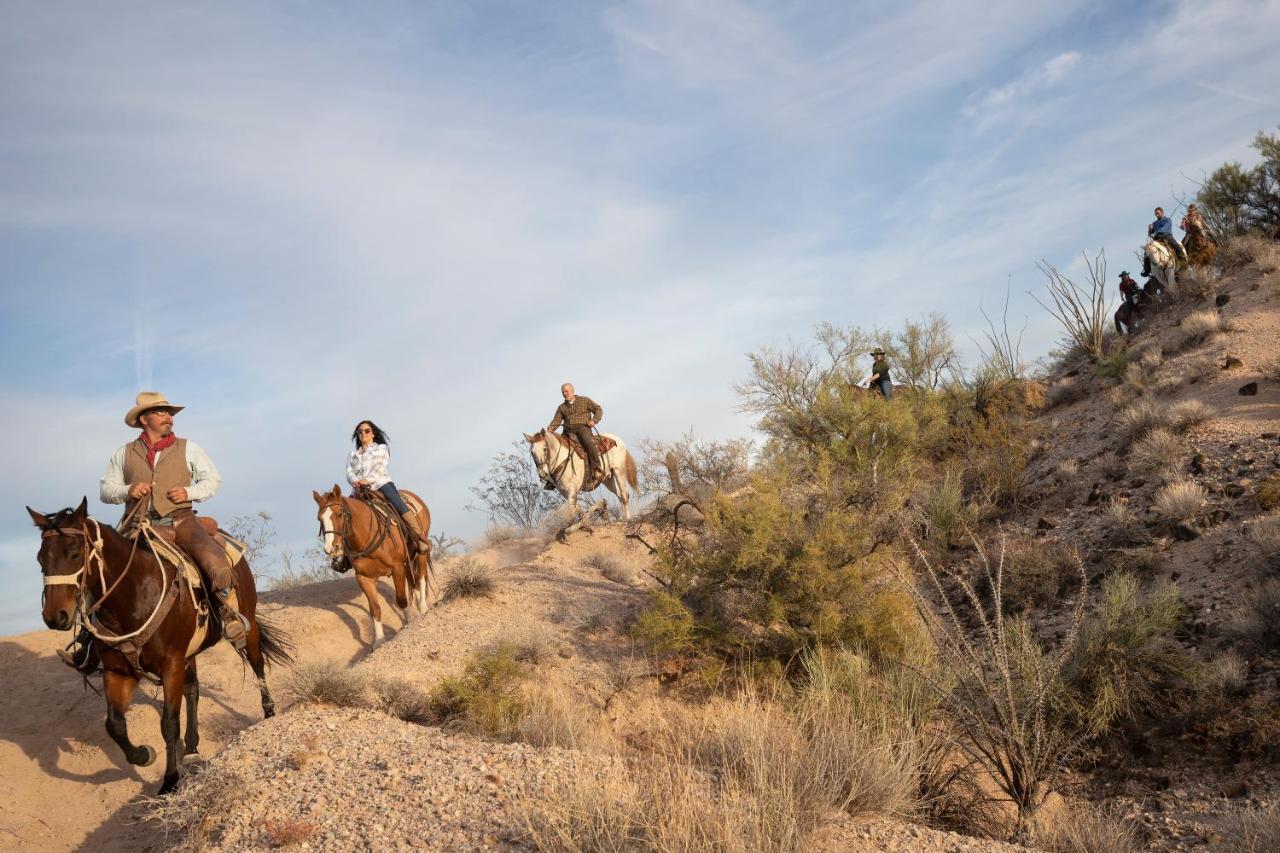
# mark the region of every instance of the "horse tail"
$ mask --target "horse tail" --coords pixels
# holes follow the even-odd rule
[[[266,662],[275,665],[287,665],[294,662],[295,644],[288,634],[271,620],[261,615],[254,615],[259,631],[259,646],[261,654]]]
[[[636,462],[628,449],[625,458],[625,472],[627,481],[633,489],[638,488],[638,475]]]

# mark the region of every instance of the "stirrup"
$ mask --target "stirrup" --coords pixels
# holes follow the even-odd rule
[[[92,645],[92,638],[87,631],[82,630],[66,647],[56,650],[57,655],[65,664],[84,676],[92,675],[98,668],[99,661],[94,653]]]

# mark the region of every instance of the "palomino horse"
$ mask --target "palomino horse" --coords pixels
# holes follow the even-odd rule
[[[1211,266],[1216,256],[1216,246],[1203,228],[1193,225],[1184,239],[1183,244],[1187,252],[1189,266],[1201,268]]]
[[[166,749],[166,768],[159,794],[168,794],[178,782],[178,764],[184,754],[198,751],[197,709],[199,690],[195,655],[222,639],[216,605],[203,616],[177,570],[108,525],[103,525],[87,515],[87,499],[76,508],[46,515],[27,508],[43,539],[37,558],[44,576],[43,621],[54,630],[69,630],[79,623],[89,629],[102,664],[104,689],[107,705],[106,730],[132,765],[148,766],[156,759],[155,749],[130,742],[125,716],[140,677],[158,679],[164,690],[161,729]],[[244,653],[257,679],[264,717],[274,716],[275,707],[265,679],[265,663],[282,664],[291,661],[291,643],[285,634],[256,613],[256,593],[253,576],[243,558],[234,567],[240,610],[250,623]],[[187,714],[185,740],[179,741],[180,712],[184,696]],[[202,641],[197,630],[208,627]]]
[[[576,454],[570,447],[567,439],[556,433],[543,430],[534,435],[524,434],[540,478],[544,481],[553,480],[559,493],[565,498],[566,503],[576,508],[577,497],[584,482],[586,471],[586,460]],[[638,486],[636,463],[621,439],[613,435],[601,433],[602,437],[610,438],[615,444],[608,452],[601,454],[601,463],[605,473],[603,483],[620,499],[624,518],[630,519],[628,484],[632,489]]]
[[[411,550],[392,509],[380,513],[364,498],[343,496],[337,484],[331,491],[323,493],[313,491],[325,553],[331,557],[348,559],[355,570],[357,580],[367,599],[373,624],[372,648],[384,639],[376,579],[390,575],[393,581],[396,604],[406,625],[410,618],[407,588],[412,589],[414,606],[420,615],[426,613],[428,602],[428,582],[432,566],[430,551]],[[410,508],[417,511],[424,533],[430,531],[430,514],[424,501],[412,492],[401,489],[400,493]]]
[[[1133,305],[1124,302],[1115,310],[1114,317],[1115,328],[1119,334],[1130,334],[1137,320],[1147,309],[1158,295],[1164,294],[1164,290],[1157,278],[1149,278],[1135,296]]]
[[[1171,293],[1176,293],[1176,273],[1180,260],[1175,251],[1165,244],[1156,240],[1149,240],[1144,247],[1144,251],[1149,263],[1152,274],[1160,283],[1163,288]]]

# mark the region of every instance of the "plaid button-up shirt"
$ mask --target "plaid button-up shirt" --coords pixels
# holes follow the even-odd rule
[[[563,423],[570,427],[585,426],[592,422],[598,423],[602,420],[603,412],[601,407],[589,398],[579,395],[571,401],[567,401],[558,406],[554,418],[546,429],[553,431]]]

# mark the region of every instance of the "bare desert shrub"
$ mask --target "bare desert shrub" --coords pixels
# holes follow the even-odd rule
[[[500,547],[507,544],[520,541],[534,534],[531,528],[518,525],[495,523],[486,528],[483,543],[486,547]]]
[[[496,589],[496,579],[492,570],[484,564],[473,558],[464,556],[456,559],[449,564],[448,572],[443,584],[443,601],[449,601],[466,598],[492,597]]]
[[[1074,806],[1049,819],[1037,822],[1032,835],[1036,848],[1053,853],[1135,853],[1144,847],[1135,823],[1112,811],[1090,804],[1086,807]]]
[[[389,715],[410,723],[423,724],[430,722],[433,718],[431,699],[429,695],[411,683],[403,679],[388,677],[378,677],[369,679],[375,699],[372,707]]]
[[[1089,396],[1090,388],[1088,383],[1077,378],[1064,378],[1052,384],[1046,391],[1048,408],[1055,408],[1069,405]]]
[[[1223,836],[1223,847],[1230,853],[1267,853],[1280,849],[1280,804],[1273,804],[1253,806],[1227,815],[1220,824]]]
[[[520,629],[500,641],[484,646],[481,651],[487,654],[499,653],[503,649],[509,649],[518,662],[534,666],[540,665],[552,657],[554,640],[551,633],[541,625],[532,625],[526,628]]]
[[[937,570],[920,548],[913,549],[933,588],[934,596],[927,597],[913,584],[908,584],[918,610],[935,641],[941,671],[949,673],[952,683],[943,688],[935,679],[928,679],[957,728],[958,746],[968,759],[985,769],[1017,810],[1013,836],[1024,839],[1045,797],[1053,790],[1062,767],[1083,747],[1089,733],[1053,699],[1062,692],[1064,666],[1075,650],[1084,610],[1086,585],[1083,564],[1076,560],[1081,583],[1070,624],[1059,650],[1046,653],[1025,621],[1008,621],[1001,603],[1008,551],[1002,542],[994,567],[985,549],[978,547],[985,582],[993,591],[991,608],[987,608],[972,584],[954,573]],[[980,625],[971,633],[955,607],[961,601]],[[953,584],[961,590],[957,595],[948,591]],[[935,608],[934,597],[942,605],[942,614]]]
[[[1168,427],[1169,419],[1166,406],[1156,401],[1144,398],[1137,401],[1120,411],[1116,418],[1119,431],[1128,441],[1136,440],[1150,430],[1160,427]]]
[[[1132,719],[1141,714],[1168,711],[1177,694],[1174,689],[1196,681],[1202,674],[1195,661],[1172,641],[1184,608],[1176,584],[1159,581],[1146,595],[1140,594],[1136,578],[1125,573],[1108,576],[1103,582],[1101,600],[1096,611],[1085,621],[1081,642],[1074,650],[1065,672],[1069,689],[1059,696],[1083,729],[1099,735],[1121,720]]]
[[[1183,521],[1195,518],[1203,509],[1207,499],[1207,491],[1193,480],[1176,480],[1165,485],[1156,492],[1153,502],[1154,511],[1169,522]]]
[[[292,668],[283,681],[282,690],[287,700],[294,703],[312,702],[333,705],[339,707],[366,707],[369,687],[369,680],[363,671],[351,669],[336,661],[330,659],[300,663]]]
[[[1171,428],[1180,433],[1185,432],[1194,427],[1212,420],[1214,409],[1200,400],[1189,399],[1179,401],[1170,405],[1167,411]]]
[[[647,491],[664,495],[681,494],[703,503],[714,495],[733,491],[745,485],[750,471],[752,444],[749,439],[734,439],[725,441],[699,440],[691,430],[672,443],[643,439],[637,444],[641,455],[640,475]]]
[[[568,603],[556,608],[550,615],[551,621],[557,624],[561,624],[576,632],[591,634],[606,629],[612,622],[609,608],[603,605],[586,603]]]
[[[1158,427],[1151,430],[1133,443],[1128,457],[1130,469],[1139,472],[1147,472],[1165,467],[1183,452],[1184,442],[1178,435],[1163,427]]]
[[[1087,285],[1078,284],[1046,261],[1039,261],[1038,266],[1046,278],[1050,304],[1042,301],[1033,293],[1033,298],[1055,317],[1064,332],[1064,344],[1077,348],[1096,361],[1104,359],[1104,336],[1108,325],[1105,252],[1101,251],[1093,258],[1084,257],[1090,280]]]
[[[495,528],[514,528],[527,530],[536,527],[544,515],[560,503],[557,493],[545,490],[531,456],[528,443],[522,438],[512,443],[512,449],[494,456],[487,471],[471,490],[479,505],[468,508],[485,512]]]

